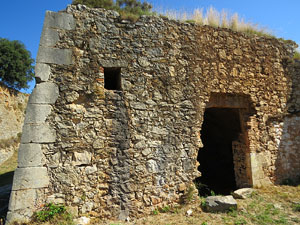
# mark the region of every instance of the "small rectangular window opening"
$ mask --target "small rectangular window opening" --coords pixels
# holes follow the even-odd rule
[[[109,67],[111,68],[104,68],[104,88],[108,90],[121,90],[121,68]]]

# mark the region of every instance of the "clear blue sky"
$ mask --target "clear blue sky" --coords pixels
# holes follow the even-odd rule
[[[300,0],[214,0],[148,0],[155,8],[172,9],[179,10],[192,11],[196,8],[207,8],[212,6],[219,11],[224,9],[232,13],[236,12],[248,22],[257,23],[272,30],[274,35],[295,41],[300,45],[300,21],[299,17],[300,11]],[[45,12],[46,10],[57,11],[64,9],[73,1],[71,0],[8,0],[1,1],[0,16],[0,37],[12,40],[19,40],[24,43],[26,47],[31,53],[33,58],[36,58]],[[31,92],[34,82],[31,82],[31,88],[25,92]]]

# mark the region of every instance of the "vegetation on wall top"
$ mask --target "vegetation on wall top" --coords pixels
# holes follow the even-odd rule
[[[82,4],[92,8],[104,8],[118,11],[123,19],[128,19],[132,21],[136,21],[141,15],[148,15],[152,14],[177,20],[185,22],[198,24],[203,25],[207,25],[215,27],[226,28],[236,31],[244,33],[250,35],[255,35],[276,38],[269,29],[250,22],[245,22],[245,20],[238,15],[238,13],[231,14],[224,10],[220,12],[215,9],[216,8],[210,7],[204,12],[203,8],[199,9],[195,9],[192,13],[188,13],[184,11],[168,10],[161,10],[156,12],[152,12],[152,5],[146,1],[141,2],[141,0],[73,0],[72,5]],[[300,53],[296,51],[293,59],[300,59]],[[281,38],[279,39],[287,43],[290,40],[284,40]]]
[[[73,0],[72,3],[73,5],[82,4],[92,8],[104,8],[118,11],[121,15],[122,18],[131,20],[135,21],[136,20],[142,15],[147,15],[151,14],[152,5],[149,3],[145,1],[141,2],[140,0],[115,0],[117,1],[109,0]]]

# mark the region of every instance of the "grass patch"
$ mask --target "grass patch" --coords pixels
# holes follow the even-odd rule
[[[204,25],[207,25],[215,27],[226,28],[245,33],[251,35],[257,35],[261,36],[274,37],[269,29],[250,22],[245,22],[245,20],[238,15],[238,13],[231,14],[224,10],[220,12],[214,8],[210,6],[204,13],[204,9],[202,8],[195,9],[194,11],[189,13],[185,11],[167,10],[158,10],[159,13],[164,17],[171,19]]]
[[[4,163],[0,165],[0,186],[5,186],[3,185],[11,184],[13,179],[14,170],[15,170],[17,166],[18,152],[19,151],[15,151],[12,156],[12,157],[5,161]]]

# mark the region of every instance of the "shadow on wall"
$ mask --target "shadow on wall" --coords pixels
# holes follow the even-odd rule
[[[275,172],[275,182],[278,184],[295,185],[300,184],[300,61],[295,61],[289,65],[288,70],[291,75],[292,87],[291,97],[288,102],[288,111],[290,114],[282,119],[282,121],[278,122],[271,122],[272,126],[271,126],[275,131],[277,135],[275,139],[275,144],[278,150],[277,156],[275,164],[276,171]]]
[[[108,110],[107,114],[104,119],[112,121],[111,126],[111,131],[112,137],[110,145],[114,151],[111,151],[111,160],[112,168],[110,176],[111,180],[109,189],[110,199],[113,204],[113,208],[110,209],[113,215],[114,216],[124,220],[129,216],[130,200],[129,196],[130,192],[128,188],[129,179],[131,178],[130,172],[132,167],[131,162],[130,144],[129,115],[128,110],[125,103],[125,97],[123,91],[105,91],[107,108],[112,107],[116,108],[112,110]]]
[[[278,149],[277,158],[275,164],[275,183],[279,184],[292,185],[296,185],[300,183],[300,122],[300,115],[292,115],[283,119],[283,121],[278,123],[273,122],[273,126],[276,131],[277,135],[275,141],[275,145],[277,145],[279,150]]]

